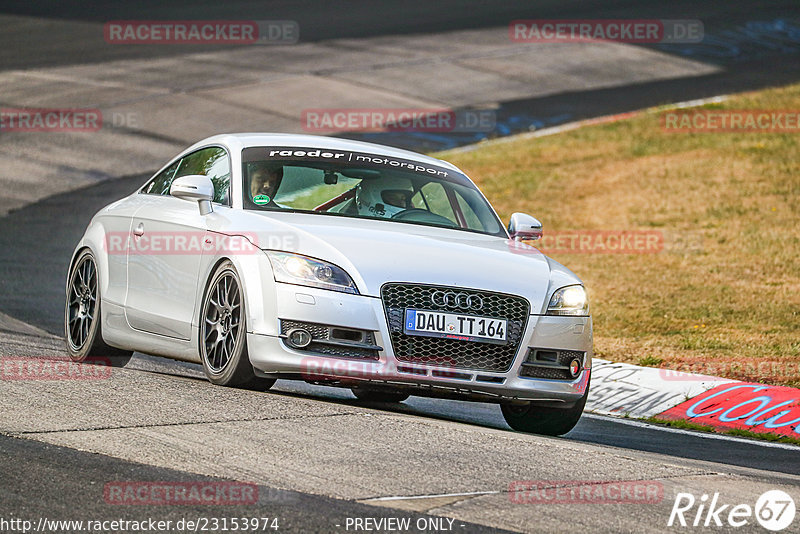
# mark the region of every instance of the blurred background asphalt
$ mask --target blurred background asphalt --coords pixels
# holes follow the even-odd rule
[[[346,133],[341,135],[429,152],[581,119],[667,103],[787,83],[800,78],[800,20],[796,2],[784,0],[769,2],[637,2],[454,2],[354,2],[344,4],[307,2],[194,2],[94,3],[90,6],[35,1],[0,6],[0,107],[100,108],[105,124],[98,132],[70,133],[0,132],[0,214],[44,197],[116,177],[153,171],[176,152],[209,134],[239,131],[303,132],[302,111],[311,108],[417,108],[478,109],[490,111],[495,121],[491,130],[455,133],[427,132]],[[106,43],[102,34],[105,21],[134,19],[157,20],[290,20],[298,23],[300,40],[292,45],[123,45]],[[702,21],[706,34],[702,43],[640,45],[620,43],[516,43],[509,39],[508,22],[522,18],[551,19],[696,19]]]

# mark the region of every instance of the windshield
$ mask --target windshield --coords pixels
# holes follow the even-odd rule
[[[291,147],[252,147],[243,150],[244,208],[253,210],[290,211],[359,218],[451,228],[506,237],[502,224],[476,187],[462,174],[447,168],[409,160],[340,150]]]

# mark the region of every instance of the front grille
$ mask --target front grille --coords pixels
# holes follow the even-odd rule
[[[361,331],[353,329],[345,329],[328,325],[287,320],[281,320],[281,333],[285,335],[290,331],[296,328],[303,328],[312,335],[312,342],[305,348],[293,350],[307,351],[328,356],[376,360],[380,357],[377,350],[359,347],[337,345],[318,341],[337,341],[336,336],[331,334],[335,331],[342,330],[349,332],[360,332],[362,337],[360,342],[372,345],[376,343],[373,331]],[[339,341],[348,341],[344,338]]]
[[[576,358],[580,360],[582,369],[586,353],[581,351],[542,349],[530,348],[520,370],[520,376],[524,377],[560,380],[567,380],[571,381],[577,378],[572,376],[569,370],[569,365],[572,360]]]
[[[388,283],[381,288],[381,295],[389,327],[390,337],[395,356],[399,361],[449,367],[498,372],[506,372],[511,366],[519,346],[529,314],[529,303],[523,297],[471,289],[414,284]],[[406,308],[464,313],[463,309],[435,306],[431,301],[432,292],[442,289],[481,296],[484,306],[479,310],[469,311],[470,314],[507,320],[507,344],[497,344],[433,337],[406,335],[403,330],[404,314]]]

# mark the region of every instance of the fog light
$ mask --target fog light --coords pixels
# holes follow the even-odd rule
[[[580,360],[576,358],[577,359],[573,359],[570,363],[569,369],[572,377],[574,378],[578,376],[581,370],[581,364]]]
[[[312,341],[312,336],[307,330],[301,329],[293,329],[288,332],[286,340],[289,345],[294,348],[304,348],[308,346]]]

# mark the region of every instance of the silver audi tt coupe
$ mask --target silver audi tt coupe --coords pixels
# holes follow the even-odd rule
[[[350,388],[359,399],[397,403],[415,395],[499,403],[507,423],[516,430],[556,435],[568,432],[579,421],[588,393],[592,355],[592,325],[585,288],[572,272],[526,243],[542,236],[541,224],[531,216],[515,212],[506,228],[486,198],[462,171],[445,161],[390,147],[319,136],[245,133],[210,137],[173,158],[138,190],[100,210],[91,220],[72,257],[66,284],[65,331],[69,354],[76,362],[101,355],[121,366],[134,351],[200,363],[212,384],[267,390],[279,378]]]

